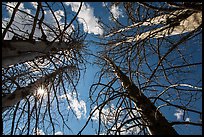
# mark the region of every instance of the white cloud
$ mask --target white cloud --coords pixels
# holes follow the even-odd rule
[[[34,132],[33,132],[33,135],[45,135],[45,133],[43,132],[44,131],[37,128],[36,132],[35,132],[35,129],[33,129]],[[37,132],[37,133],[36,133]]]
[[[9,6],[6,7],[6,9],[8,12],[9,16],[11,16],[13,11],[14,10],[12,9],[16,6],[17,2],[8,2],[5,4]],[[13,8],[11,8],[12,6]]]
[[[11,16],[13,12],[13,9],[14,8],[16,7],[14,6],[16,6],[18,2],[7,2],[7,6],[8,5],[6,8],[9,14],[9,16]],[[31,11],[29,9],[25,9],[24,4],[25,3],[20,3],[19,7],[17,8],[20,9],[26,12],[30,13]],[[12,9],[11,7],[13,7]]]
[[[98,19],[94,15],[94,9],[87,4],[83,4],[82,8],[78,16],[78,21],[83,24],[83,28],[85,32],[92,33],[96,35],[98,34],[102,35],[103,31],[100,27],[98,23]],[[29,21],[34,19],[29,16],[28,16],[23,13],[18,11],[14,19],[15,20],[11,26],[11,28],[16,29],[18,29],[14,31],[20,35],[24,35],[26,33],[24,32],[30,33],[32,28],[32,22]],[[53,15],[52,15],[51,11],[47,10],[44,10],[45,16],[45,17],[44,21],[48,24],[53,27],[58,27]],[[64,23],[62,19],[65,15],[63,10],[56,10],[58,11],[54,11],[54,13],[58,21],[59,21],[60,27],[62,30],[64,27]],[[71,6],[71,10],[75,12],[77,12],[80,5],[80,2],[66,2],[65,4]],[[48,37],[46,38],[50,41],[54,39],[55,38],[52,37],[56,35],[48,29],[45,25],[42,25],[43,28],[45,32]],[[6,7],[9,15],[9,18],[4,18],[2,21],[2,27],[5,27],[11,16],[13,12],[13,8]],[[31,9],[27,9],[24,5],[24,3],[21,3],[19,7],[22,10],[30,14],[36,14],[34,13],[31,12]],[[37,37],[41,37],[41,32],[37,24],[34,35]],[[13,33],[7,32],[5,39],[10,39],[13,37]],[[6,4],[14,8],[17,3],[18,2],[16,2],[9,2]],[[72,26],[71,25],[67,30],[68,35],[74,28],[73,24]],[[37,3],[35,2],[31,2],[30,4],[36,9],[37,7]],[[40,12],[39,18],[40,18],[42,13]],[[19,30],[23,30],[25,32],[17,31]],[[29,25],[24,25],[26,24],[31,24]],[[57,34],[59,31],[57,32],[56,30]]]
[[[137,135],[140,131],[141,130],[138,126],[132,127],[134,125],[130,124],[127,124],[123,126],[120,128],[120,135]],[[116,123],[112,128],[112,129],[109,134],[111,135],[115,135],[115,132],[118,128],[119,127],[121,126],[121,123]],[[105,133],[101,133],[101,135],[105,135],[107,133],[103,132]],[[116,134],[119,135],[119,133]],[[128,128],[131,127],[133,128]]]
[[[25,33],[30,33],[32,28],[33,27],[31,27],[32,23],[33,22],[29,21],[34,19],[30,17],[23,13],[19,11],[18,10],[15,16],[14,20],[11,26],[11,27],[14,31],[16,33],[20,35],[25,35]],[[2,21],[2,27],[6,27],[7,22],[9,21],[11,16],[13,12],[13,8],[10,8],[9,6],[14,7],[18,3],[14,2],[8,2],[7,5],[9,5],[6,8],[8,12],[9,16],[9,18],[4,18]],[[22,11],[24,11],[29,14],[32,14],[30,9],[28,9],[24,7],[24,3],[21,3],[19,7]],[[34,35],[37,36],[41,36],[41,33],[37,26],[35,29],[35,31]],[[13,37],[13,33],[7,32],[6,35],[5,39],[11,39]],[[30,24],[31,24],[31,25],[27,25]]]
[[[96,110],[96,106],[92,109],[95,110],[91,118],[92,120],[97,121],[99,118],[99,110],[97,109],[96,111],[95,108]]]
[[[11,28],[16,29],[15,32],[20,35],[25,35],[25,32],[26,32],[29,33],[31,32],[32,26],[32,21],[35,20],[31,17],[19,11],[18,11],[15,16],[14,21],[11,26]],[[45,14],[44,18],[44,22],[54,29],[59,29],[57,25],[57,23],[51,11],[49,10],[44,10],[44,14]],[[4,18],[2,21],[2,27],[6,28],[7,21],[8,23],[13,12],[13,8],[9,8],[9,6],[14,7],[15,7],[17,3],[15,2],[8,2],[7,4],[8,6],[6,7],[9,15],[9,18]],[[63,29],[64,27],[64,22],[62,22],[62,19],[65,15],[63,10],[56,10],[58,11],[54,11],[54,13],[59,23],[60,27],[60,29]],[[49,36],[46,38],[50,41],[54,39],[53,36],[55,37],[55,34],[49,28],[44,25],[42,25],[43,28],[46,35]],[[28,13],[29,14],[34,15],[35,13],[34,11],[32,14],[31,9],[26,9],[28,8],[24,6],[24,3],[21,3],[19,7],[19,9],[20,9]],[[37,25],[35,29],[35,31],[34,36],[39,37],[41,37],[41,31]],[[13,33],[7,32],[5,39],[10,39],[13,37]],[[66,31],[69,35],[74,28],[74,27],[72,24]],[[37,2],[30,2],[30,3],[36,10],[37,6]],[[42,14],[41,11],[38,18],[41,18]],[[57,33],[60,31],[56,31]],[[28,25],[29,23],[31,25]],[[23,31],[24,31],[24,32],[20,32]],[[25,25],[26,23],[27,25]]]
[[[55,15],[58,21],[59,21],[63,18],[61,17],[64,17],[64,11],[62,10],[58,10],[54,12]]]
[[[59,131],[54,134],[56,135],[62,135],[64,134],[60,131]]]
[[[103,34],[103,30],[102,29],[98,23],[98,17],[97,19],[94,15],[94,9],[88,4],[83,3],[82,6],[81,10],[78,15],[78,21],[83,24],[84,31],[90,33],[92,33],[96,35],[98,34],[101,35]],[[70,5],[72,10],[72,11],[77,12],[79,8],[80,4],[80,2],[65,2],[66,5]]]
[[[123,17],[122,10],[119,9],[119,6],[117,6],[114,4],[112,5],[110,10],[113,15],[114,18],[117,19],[119,18],[119,16]]]
[[[101,114],[101,118],[104,123],[110,123],[114,121],[115,119],[114,120],[115,116],[115,112],[116,110],[113,104],[111,104],[111,107],[105,108],[104,107],[101,111],[102,116]],[[98,121],[99,117],[99,109],[96,110],[91,118],[92,120],[97,121]],[[96,108],[96,106],[95,106],[93,110],[95,110]]]
[[[102,2],[102,6],[104,7],[108,4],[106,2]]]
[[[178,121],[179,120],[180,120],[184,113],[184,111],[180,109],[175,110],[178,111],[174,113],[174,116],[176,116]]]
[[[84,117],[86,117],[86,103],[82,100],[78,101],[80,100],[77,100],[76,94],[66,93],[68,94],[61,95],[60,98],[62,99],[66,98],[66,95],[69,101],[70,105],[71,106],[66,107],[69,109],[73,109],[73,110],[75,113],[78,119],[81,119],[82,115]]]
[[[190,122],[190,118],[186,118],[186,120],[184,121]]]
[[[119,118],[116,124],[115,122],[115,118],[117,109],[112,103],[110,107],[104,107],[101,111],[101,121],[103,121],[103,122],[106,126],[110,126],[112,130],[108,132],[110,133],[108,134],[113,134],[114,136],[116,129],[118,129],[121,125],[123,123],[119,122],[120,120],[120,116],[119,117]],[[133,126],[133,123],[128,123],[126,124],[120,128],[120,134],[123,135],[129,135],[138,134],[140,131],[140,127],[137,126],[130,128],[129,127]],[[97,109],[94,113],[91,118],[93,121],[97,122],[99,119],[99,110]],[[122,107],[120,107],[118,111],[119,112],[121,112],[119,115],[121,115],[125,114],[122,112],[121,113]],[[99,134],[104,135],[106,134],[106,131],[103,131],[103,132]],[[126,120],[130,119],[132,118],[129,114]],[[95,106],[93,110],[95,110],[96,108],[96,106]],[[134,114],[138,114],[136,112],[136,110]],[[125,117],[121,117],[122,119]]]
[[[37,9],[37,4],[38,6],[37,2],[30,2],[31,5],[36,9]]]
[[[44,131],[38,128],[37,129],[35,133],[35,127],[33,130],[33,135],[45,135]],[[53,134],[55,135],[63,135],[63,132],[59,131],[58,131]],[[36,134],[36,132],[37,132],[37,133]]]

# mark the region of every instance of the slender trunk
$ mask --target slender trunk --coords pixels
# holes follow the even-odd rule
[[[20,101],[25,98],[26,98],[26,96],[30,95],[35,94],[35,92],[39,86],[40,87],[43,83],[43,85],[48,85],[50,81],[53,81],[51,80],[57,76],[55,75],[57,75],[66,69],[72,68],[74,66],[67,66],[60,68],[55,71],[52,73],[48,75],[46,75],[37,80],[33,83],[31,83],[27,86],[26,87],[18,88],[13,92],[3,97],[2,98],[2,113],[10,107],[14,106],[15,105]]]
[[[12,65],[16,65],[15,64],[24,62],[29,61],[41,56],[49,55],[54,54],[62,50],[69,50],[74,47],[75,44],[71,42],[70,43],[66,43],[62,42],[63,43],[55,42],[52,44],[50,44],[47,42],[38,41],[34,42],[24,41],[26,40],[19,41],[5,40],[3,41],[2,52],[2,67],[6,68]]]
[[[109,37],[114,35],[115,34],[119,33],[133,29],[137,27],[146,26],[151,26],[161,24],[167,24],[168,20],[173,18],[177,18],[175,17],[186,12],[188,10],[178,10],[173,12],[172,12],[168,14],[164,14],[159,16],[153,17],[155,18],[150,18],[144,21],[138,22],[129,26],[126,27],[118,30],[107,35],[104,37]]]
[[[147,124],[150,131],[152,135],[178,135],[178,134],[175,130],[170,124],[167,120],[161,113],[157,108],[138,88],[133,82],[131,82],[129,78],[120,70],[118,66],[115,65],[113,61],[106,57],[103,58],[110,64],[110,65],[113,69],[115,74],[120,80],[124,89],[126,89],[130,99],[134,102],[141,115],[141,116]]]
[[[116,46],[126,42],[128,43],[130,42],[134,42],[141,41],[148,38],[159,38],[164,37],[181,34],[188,32],[190,32],[198,28],[202,23],[202,12],[195,12],[191,14],[191,11],[186,10],[182,12],[180,10],[169,14],[165,14],[160,16],[154,17],[156,18],[147,19],[147,21],[137,23],[127,27],[111,33],[106,36],[107,37],[109,37],[115,34],[120,33],[124,31],[127,31],[136,27],[145,26],[150,26],[158,24],[163,24],[163,26],[159,28],[158,28],[145,32],[142,33],[133,37],[126,37],[126,39],[115,44]]]

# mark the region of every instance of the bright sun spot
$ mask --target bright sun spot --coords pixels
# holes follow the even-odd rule
[[[37,94],[43,95],[45,91],[41,86],[39,89],[38,87]]]
[[[42,86],[38,88],[36,94],[37,97],[39,98],[43,96],[43,94],[44,96],[46,92],[44,91],[46,91],[44,87]]]

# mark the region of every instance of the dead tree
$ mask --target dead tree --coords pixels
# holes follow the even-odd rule
[[[114,73],[121,82],[122,87],[127,91],[128,95],[129,98],[136,104],[135,106],[136,108],[141,114],[142,119],[144,120],[150,130],[151,134],[154,135],[178,135],[178,134],[171,125],[161,113],[154,105],[139,89],[133,82],[131,82],[129,78],[120,70],[118,66],[116,66],[112,60],[107,57],[104,57],[104,58],[112,68],[114,72]]]
[[[190,3],[181,2],[182,3],[150,3],[144,2],[132,3],[126,2],[122,3],[118,2],[109,4],[107,7],[110,12],[111,5],[115,5],[123,7],[123,15],[128,19],[124,22],[119,19],[114,19],[108,23],[103,23],[104,29],[107,34],[101,40],[101,42],[96,42],[103,49],[97,53],[96,65],[97,63],[101,69],[98,73],[98,80],[90,87],[90,97],[93,109],[90,114],[90,120],[92,115],[96,121],[95,111],[98,116],[98,134],[139,134],[143,135],[154,134],[177,134],[181,134],[179,128],[183,128],[187,131],[182,124],[186,123],[199,129],[202,119],[202,110],[200,104],[202,95],[201,80],[201,65],[202,21],[201,3],[191,3],[192,7],[186,6]],[[171,116],[177,109],[183,113],[183,118],[179,117],[175,120]],[[196,115],[197,120],[186,122],[190,117],[192,113]],[[160,125],[151,127],[153,123],[156,124],[166,124],[169,131],[165,133],[165,126]],[[107,56],[112,59],[104,63],[103,56]],[[81,133],[88,123],[88,121],[79,133]],[[111,75],[114,69],[116,75]],[[155,119],[160,117],[159,123]],[[170,115],[165,115],[169,110]],[[108,67],[112,63],[112,68]],[[157,129],[154,127],[159,127],[162,129]],[[116,81],[120,78],[120,82]],[[121,67],[119,70],[117,66]],[[166,121],[162,123],[161,121]]]
[[[66,129],[72,131],[64,117],[72,113],[76,116],[74,111],[67,96],[68,93],[75,93],[78,99],[76,87],[80,78],[80,73],[84,65],[84,58],[82,57],[82,53],[85,48],[83,42],[86,36],[79,27],[74,27],[73,22],[78,23],[76,19],[82,7],[82,3],[79,3],[79,7],[77,13],[69,16],[72,18],[67,19],[68,13],[64,3],[63,2],[57,3],[40,2],[32,3],[32,6],[28,8],[23,6],[30,3],[13,2],[13,3],[3,1],[2,6],[4,12],[7,11],[10,18],[3,17],[2,22],[2,101],[2,119],[3,123],[2,130],[2,134],[28,134],[26,135],[37,134],[39,126],[45,127],[49,134],[55,134],[56,124],[56,115],[53,115],[53,112],[59,114],[57,119],[61,121],[63,126]],[[63,23],[59,17],[59,13],[55,12],[55,6],[59,6],[64,15],[62,18],[64,18]],[[37,94],[37,89],[43,85],[45,94],[41,98]],[[61,96],[65,95],[63,102],[71,107],[69,111],[65,111],[65,106],[61,107],[62,103]],[[48,20],[48,14],[50,15]],[[10,126],[7,126],[8,122]]]
[[[74,48],[79,50],[83,37],[75,35],[78,30],[73,30],[69,35],[67,30],[70,29],[73,22],[76,18],[82,6],[82,2],[80,5],[78,11],[69,24],[65,24],[63,30],[59,25],[59,21],[56,16],[49,4],[50,3],[46,3],[50,10],[53,16],[54,20],[58,26],[56,28],[46,23],[44,15],[45,13],[41,2],[38,2],[35,16],[20,9],[19,10],[20,1],[13,7],[6,4],[2,4],[8,8],[11,8],[13,11],[10,21],[4,21],[5,23],[8,22],[8,25],[3,25],[2,54],[2,65],[4,68],[29,61],[37,59],[39,57],[43,57],[45,58],[58,53],[58,52],[69,51]],[[25,21],[24,22],[33,24],[26,29],[28,30],[21,30],[21,28],[16,27],[15,20],[16,22],[21,19]],[[19,13],[23,18],[17,17]],[[24,28],[23,23],[20,27]],[[34,20],[30,22],[30,18]],[[41,12],[41,18],[39,17]],[[82,37],[78,39],[77,37]]]
[[[13,107],[22,100],[25,99],[29,95],[37,96],[37,90],[40,86],[44,85],[46,89],[50,83],[51,83],[53,79],[55,79],[57,75],[59,75],[65,71],[67,69],[73,69],[73,66],[64,66],[66,67],[58,68],[57,70],[50,74],[43,76],[39,79],[34,82],[28,84],[26,87],[22,87],[18,88],[10,94],[8,94],[2,97],[2,113],[10,107]]]

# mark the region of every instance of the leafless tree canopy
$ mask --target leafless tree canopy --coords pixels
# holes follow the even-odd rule
[[[176,130],[187,125],[194,128],[201,128],[202,114],[201,106],[197,106],[202,100],[202,79],[201,74],[202,62],[201,58],[202,40],[202,2],[113,2],[105,6],[111,14],[111,19],[112,23],[108,24],[104,21],[100,20],[101,25],[106,33],[103,37],[99,37],[100,42],[92,42],[99,46],[100,51],[93,54],[96,59],[92,64],[97,64],[100,70],[96,75],[97,80],[91,85],[88,97],[91,103],[90,110],[90,115],[85,124],[78,134],[83,134],[84,130],[91,121],[93,121],[95,116],[99,116],[98,127],[96,129],[97,134],[126,134],[149,135],[158,133],[152,132],[154,127],[162,127],[160,126],[156,116],[160,116],[172,129],[172,134],[181,134],[183,132]],[[39,134],[39,128],[43,130],[46,134],[55,134],[56,128],[60,128],[62,132],[68,130],[72,133],[72,129],[68,126],[70,114],[77,115],[72,108],[70,95],[78,98],[77,85],[80,79],[82,70],[85,70],[86,56],[90,55],[84,42],[87,34],[78,26],[80,26],[76,19],[82,7],[82,1],[77,12],[73,14],[66,9],[63,2],[39,2],[33,7],[29,9],[22,8],[26,3],[17,2],[13,3],[2,2],[2,10],[8,10],[10,18],[3,18],[2,23],[2,116],[3,125],[2,134],[18,134],[22,135]],[[110,10],[112,5],[119,6],[124,9],[123,20],[114,17]],[[174,120],[169,116],[174,114],[175,110],[180,111],[185,115],[180,119]],[[56,8],[62,10],[65,14],[62,18],[55,10]],[[144,100],[150,104],[153,106],[145,106]],[[47,15],[51,16],[52,20],[47,20]],[[186,120],[190,116],[195,116],[190,120]],[[151,110],[143,110],[146,108],[154,108]],[[130,87],[135,94],[130,93]],[[68,104],[68,110],[63,107]],[[154,114],[149,114],[146,112],[154,112]]]
[[[3,131],[2,129],[3,134],[39,134],[38,128],[42,128],[44,132],[54,134],[56,127],[64,128],[61,131],[68,130],[72,131],[67,124],[69,120],[69,114],[72,113],[76,116],[71,105],[69,110],[65,112],[64,103],[70,105],[70,99],[65,95],[65,101],[61,101],[62,95],[71,94],[77,96],[76,86],[79,82],[81,70],[85,68],[84,56],[83,55],[86,48],[83,42],[86,36],[86,34],[78,27],[73,28],[73,24],[78,24],[76,18],[81,8],[81,4],[76,14],[69,13],[65,8],[63,3],[46,3],[38,2],[35,8],[30,10],[22,8],[25,3],[15,2],[17,3],[2,3],[2,9],[6,8],[11,14],[11,18],[2,21],[2,41],[3,45],[2,50],[3,55],[2,62],[6,63],[10,62],[10,64],[3,65],[2,72],[2,101],[3,99],[2,106],[6,107],[2,109]],[[66,14],[62,19],[53,8],[59,7]],[[51,21],[46,19],[47,15],[52,16],[53,20]],[[72,17],[69,23],[67,18],[68,15]],[[49,12],[50,14],[44,15]],[[42,93],[37,93],[41,91]]]
[[[92,100],[92,117],[96,111],[99,116],[98,134],[139,134],[143,135],[150,134],[149,126],[142,117],[140,111],[136,107],[140,102],[134,104],[128,96],[128,90],[124,88],[124,84],[108,62],[102,57],[108,56],[120,69],[139,89],[157,108],[165,117],[168,112],[171,116],[176,109],[185,113],[181,119],[182,120],[174,121],[167,117],[166,118],[171,126],[176,127],[185,125],[192,126],[199,129],[201,125],[202,113],[201,107],[194,104],[201,102],[202,92],[202,81],[200,68],[202,64],[201,55],[202,31],[201,27],[202,23],[202,3],[176,3],[172,2],[152,3],[141,2],[135,3],[123,2],[125,3],[117,2],[111,5],[119,5],[125,9],[124,15],[127,19],[128,24],[124,24],[123,20],[115,19],[113,15],[111,20],[114,20],[114,24],[110,24],[102,23],[107,33],[99,44],[104,49],[97,53],[101,55],[96,62],[101,67],[101,71],[97,75],[98,81],[91,86],[89,95]],[[186,120],[191,113],[196,117],[196,120],[186,121]],[[79,133],[80,135],[88,123],[88,121]],[[105,110],[111,110],[109,114],[105,113]],[[105,6],[109,9],[111,7]],[[116,104],[115,106],[111,104]]]

